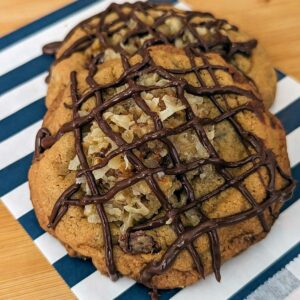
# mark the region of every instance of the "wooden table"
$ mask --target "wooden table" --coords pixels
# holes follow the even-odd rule
[[[241,1],[231,0],[184,0],[194,8],[213,12],[219,17],[227,19],[258,39],[267,50],[276,67],[292,75],[300,80],[300,0],[245,0]],[[69,289],[34,245],[31,240],[22,228],[13,218],[1,202],[0,205],[0,299],[75,299]],[[0,35],[5,34],[68,3],[73,0],[53,0],[49,1],[33,0],[0,0]]]

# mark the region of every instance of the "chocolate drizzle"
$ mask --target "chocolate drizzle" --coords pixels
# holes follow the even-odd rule
[[[127,3],[120,5],[112,3],[105,11],[87,19],[80,23],[69,32],[64,41],[67,41],[78,28],[84,30],[86,34],[77,40],[69,47],[60,54],[55,63],[67,58],[75,52],[87,49],[97,38],[100,42],[101,46],[106,45],[108,40],[112,35],[120,33],[126,27],[128,31],[118,45],[110,45],[110,48],[114,48],[122,52],[126,51],[121,45],[126,45],[129,40],[138,37],[142,37],[148,34],[152,34],[152,38],[140,43],[139,48],[157,44],[175,44],[177,38],[184,38],[186,30],[193,36],[194,42],[189,45],[196,49],[200,49],[205,52],[216,52],[222,55],[226,60],[230,60],[237,52],[247,56],[251,55],[252,50],[256,47],[257,41],[253,39],[241,42],[234,42],[225,34],[222,28],[225,25],[229,26],[231,31],[238,31],[237,27],[229,24],[225,19],[217,19],[211,14],[206,12],[188,11],[179,11],[168,7],[163,9],[160,5],[151,4],[146,2],[137,2],[133,4]],[[176,34],[165,34],[157,28],[173,17],[182,22],[182,27]],[[138,18],[137,13],[148,15],[150,10],[162,11],[162,15],[155,18],[153,24],[150,25]],[[63,42],[53,42],[43,46],[43,53],[51,55],[56,54]],[[205,39],[196,29],[199,26],[210,30],[211,39]],[[114,21],[106,23],[106,19],[111,13],[115,13],[119,16]],[[131,20],[135,21],[139,25],[132,29],[128,30],[128,25]],[[99,23],[96,27],[90,24],[92,19],[97,19]],[[203,18],[208,18],[206,21],[196,22],[196,17]],[[126,8],[130,10],[126,13],[122,12]],[[123,22],[123,25],[116,26],[119,22]]]
[[[249,91],[233,86],[220,86],[215,74],[216,70],[230,71],[225,66],[211,65],[203,51],[215,50],[217,45],[222,45],[222,54],[228,58],[238,51],[248,55],[257,42],[233,43],[225,36],[209,44],[203,41],[189,22],[194,16],[207,14],[187,11],[184,16],[172,10],[167,11],[155,21],[155,26],[151,27],[141,21],[131,12],[127,15],[120,9],[125,6],[134,7],[136,11],[144,11],[157,8],[147,3],[137,3],[133,6],[127,3],[123,6],[113,4],[104,12],[98,15],[101,20],[95,32],[84,37],[77,41],[60,56],[59,61],[90,45],[93,39],[99,39],[103,51],[94,57],[88,67],[90,73],[86,79],[90,89],[82,95],[78,94],[76,72],[71,72],[71,89],[73,120],[62,126],[55,136],[51,136],[48,130],[43,128],[37,133],[35,157],[38,157],[44,150],[49,148],[67,132],[73,132],[75,137],[75,148],[81,167],[76,176],[86,176],[91,195],[85,195],[80,199],[72,198],[80,188],[79,184],[72,184],[56,202],[49,220],[49,229],[55,227],[71,205],[83,207],[88,204],[95,204],[101,221],[105,245],[105,256],[108,273],[112,279],[116,280],[118,276],[113,257],[113,249],[112,238],[107,217],[103,205],[108,202],[120,191],[142,180],[146,182],[160,202],[165,214],[158,218],[147,221],[127,229],[124,250],[132,253],[129,240],[131,234],[161,227],[171,220],[171,226],[178,237],[164,253],[161,259],[148,264],[142,271],[140,281],[151,288],[153,276],[161,274],[170,267],[180,252],[185,249],[189,252],[194,261],[197,270],[204,278],[204,269],[202,261],[193,244],[196,239],[204,234],[208,235],[211,249],[212,267],[217,280],[221,279],[220,271],[221,259],[218,229],[244,221],[257,216],[264,230],[269,231],[264,212],[278,202],[289,198],[294,188],[293,179],[282,171],[271,151],[266,149],[262,141],[254,135],[244,130],[235,117],[239,112],[250,111],[259,114],[261,108],[257,105],[251,105],[252,102],[258,103],[256,95]],[[185,46],[184,50],[190,61],[190,68],[177,70],[165,69],[153,62],[149,46],[159,43],[172,43],[177,36],[166,36],[155,30],[169,16],[178,16],[195,36],[197,43]],[[155,127],[154,131],[131,143],[127,143],[118,133],[114,132],[102,116],[106,109],[131,98],[143,112],[152,118]],[[177,96],[185,106],[186,122],[173,129],[165,128],[158,115],[150,109],[141,96],[141,92],[167,88],[175,88]],[[248,156],[240,161],[228,162],[221,159],[205,133],[204,126],[225,121],[230,122],[248,151]],[[110,28],[115,22],[108,24],[104,23],[105,17],[114,10],[125,23],[130,19],[134,19],[138,24],[138,28],[128,32],[126,39],[148,32],[154,37],[145,43],[137,52],[143,59],[135,65],[130,65],[129,60],[130,55],[119,45],[112,45],[109,41]],[[201,204],[231,187],[237,189],[252,207],[247,210],[230,216],[211,219],[202,210]],[[117,149],[104,153],[101,162],[94,166],[89,166],[82,145],[82,127],[96,121],[102,131],[117,145]],[[103,191],[97,183],[92,171],[106,166],[111,159],[123,153],[134,167],[134,174],[130,177],[122,180],[107,191]],[[192,128],[210,156],[187,163],[182,162],[174,145],[168,137]],[[187,172],[212,163],[220,176],[224,177],[224,183],[214,190],[196,199],[194,191],[186,175]],[[155,168],[147,168],[139,158],[134,154],[133,150],[153,140],[159,140],[167,147],[172,166],[161,165]],[[94,78],[97,69],[103,62],[104,50],[110,48],[120,53],[124,71],[120,78],[111,83],[103,85],[96,82]],[[188,199],[186,204],[179,208],[173,208],[157,183],[155,175],[162,171],[167,175],[174,175],[180,181]],[[266,198],[258,204],[244,184],[244,180],[253,173],[259,173],[260,167],[266,167],[270,179],[266,187]],[[221,114],[213,119],[197,118],[185,96],[185,92],[198,96],[207,96]],[[154,72],[169,82],[163,86],[144,86],[135,82],[141,75]],[[199,224],[191,228],[185,228],[179,215],[193,208],[198,209],[202,219]],[[226,94],[240,95],[253,99],[248,103],[232,109],[228,106]],[[80,117],[78,113],[82,104],[92,97],[96,97],[97,105],[88,115]],[[128,88],[104,101],[103,92],[108,88],[114,88],[126,84]],[[251,162],[251,168],[234,178],[227,169],[245,166]],[[193,86],[179,76],[192,73],[198,78],[199,87]],[[207,71],[214,82],[214,87],[207,87],[200,73],[201,69]],[[275,187],[275,173],[285,179],[286,185],[278,191]],[[207,28],[214,26],[220,27],[224,20],[217,20],[204,23]],[[202,58],[203,64],[200,68],[196,63],[196,57]],[[217,99],[218,95],[226,105],[226,110]],[[88,30],[84,21],[79,25]]]

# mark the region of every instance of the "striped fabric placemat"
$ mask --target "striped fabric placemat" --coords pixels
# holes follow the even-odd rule
[[[69,257],[61,244],[39,227],[31,204],[27,179],[27,174],[33,155],[35,134],[41,126],[41,121],[45,111],[44,101],[46,92],[45,76],[53,59],[41,53],[42,46],[48,42],[62,39],[69,30],[80,21],[106,8],[112,1],[108,0],[85,0],[75,2],[0,39],[0,196],[3,202],[28,233],[36,245],[79,299],[100,300],[121,299],[140,300],[149,299],[148,289],[130,279],[122,278],[116,282],[112,282],[106,277],[97,272],[91,262]],[[298,185],[293,198],[284,205],[282,213],[266,239],[224,264],[221,270],[222,282],[217,284],[213,276],[208,276],[206,280],[184,289],[160,291],[160,299],[187,299],[191,297],[198,299],[252,299],[300,299],[300,200],[300,189]],[[287,134],[288,150],[294,178],[300,180],[299,150],[300,136],[300,84],[290,77],[277,70],[278,80],[278,89],[275,103],[271,110],[283,123]],[[182,8],[187,8],[181,3],[166,0],[162,2],[171,2]],[[121,0],[114,1],[121,4]]]

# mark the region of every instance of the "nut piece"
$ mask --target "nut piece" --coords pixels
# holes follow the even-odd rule
[[[129,247],[131,251],[130,252],[134,254],[143,253],[155,253],[161,250],[158,244],[154,240],[152,236],[147,235],[142,231],[137,231],[132,233],[131,232],[129,239]],[[122,235],[121,235],[119,239],[119,244],[122,249],[126,252],[126,236]]]

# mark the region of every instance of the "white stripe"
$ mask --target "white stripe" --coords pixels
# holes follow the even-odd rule
[[[174,6],[177,8],[183,10],[191,10],[191,8],[186,4],[181,2],[179,3],[178,3]]]
[[[4,141],[0,143],[0,170],[20,159],[32,152],[34,148],[35,136],[42,124],[42,121],[38,121],[20,132],[12,136]]]
[[[300,201],[298,201],[282,213],[274,225],[271,231],[265,239],[259,243],[251,247],[241,254],[225,263],[221,270],[222,280],[219,284],[215,279],[213,275],[208,276],[206,279],[182,290],[171,299],[191,299],[196,295],[201,295],[201,299],[209,300],[222,299],[227,299],[251,280],[282,255],[289,249],[295,245],[300,239],[300,217]]]
[[[298,288],[291,293],[290,295],[285,298],[285,300],[299,300],[300,298],[300,287]]]
[[[293,131],[288,135],[287,136],[287,142],[288,154],[290,161],[290,163],[292,167],[299,163],[300,159],[299,147],[300,137],[300,127],[299,127]],[[295,112],[298,113],[300,112]]]
[[[245,300],[249,300],[276,299],[283,299],[287,296],[299,286],[299,280],[290,272],[287,269],[283,268],[266,281],[250,294]]]
[[[103,275],[97,271],[92,274],[77,284],[71,289],[79,300],[111,300],[119,295],[135,283],[134,281],[127,278],[122,277],[116,282],[111,281],[109,278]]]
[[[289,105],[297,99],[300,95],[300,86],[299,82],[296,81],[290,77],[287,76],[281,80],[277,83],[277,88],[276,97],[273,105],[270,110],[274,115]]]
[[[33,241],[47,259],[51,265],[52,264],[53,264],[58,260],[67,254],[67,252],[62,244],[56,239],[46,232]]]
[[[43,45],[47,43],[63,39],[68,32],[76,25],[81,21],[104,10],[112,1],[107,0],[98,2],[78,11],[46,28],[12,45],[0,52],[0,76],[10,71],[42,54],[41,50]],[[117,0],[116,3],[120,3],[125,2],[124,0]],[[134,2],[134,0],[130,0],[127,2]]]
[[[290,271],[299,281],[300,279],[300,255],[297,256],[297,257],[286,266],[286,269]]]
[[[25,214],[32,209],[32,204],[30,200],[28,182],[26,182],[21,185],[3,196],[2,195],[2,200],[5,205],[17,220],[20,217]]]
[[[26,106],[32,103],[40,98],[45,96],[47,87],[45,80],[47,73],[43,71],[43,73],[33,78],[13,89],[3,94],[0,98],[0,120],[7,117]]]

